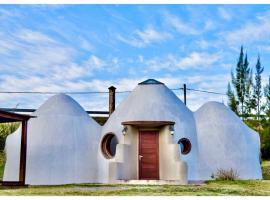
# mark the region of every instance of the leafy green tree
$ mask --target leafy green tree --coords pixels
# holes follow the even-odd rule
[[[256,67],[255,80],[254,90],[254,94],[256,101],[256,110],[257,120],[259,120],[260,116],[261,107],[259,106],[261,106],[260,102],[261,104],[261,99],[263,94],[262,93],[261,75],[264,70],[265,69],[261,66],[260,57],[261,56],[258,56],[257,61]]]

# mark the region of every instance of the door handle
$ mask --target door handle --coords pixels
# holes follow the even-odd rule
[[[144,157],[142,155],[139,155],[139,160],[140,160]]]

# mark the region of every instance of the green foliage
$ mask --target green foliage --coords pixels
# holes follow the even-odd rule
[[[269,83],[265,86],[264,90],[264,94],[266,98],[266,102],[264,106],[264,108],[266,115],[268,118],[269,121],[270,119],[269,120],[270,116],[270,75],[269,77]]]
[[[231,88],[230,83],[228,83],[227,95],[228,97],[228,105],[231,109],[231,110],[237,114],[237,115],[239,114],[238,110],[238,106],[239,102],[237,101],[234,93]]]
[[[234,87],[236,94],[235,98],[230,97],[228,93],[229,103],[235,107],[233,109],[238,111],[243,118],[249,113],[254,106],[254,101],[251,97],[252,89],[252,71],[249,67],[249,64],[247,54],[246,54],[244,58],[243,47],[242,45],[241,48],[240,53],[236,68],[236,72],[235,76],[233,72],[231,73],[232,79],[232,83]],[[235,109],[236,104],[235,102],[239,102],[239,104],[240,108]],[[233,95],[234,92],[231,90]]]
[[[11,122],[13,123],[1,123],[0,126],[0,151],[4,150],[5,145],[6,137],[13,132],[18,128],[20,123],[16,122]]]
[[[0,151],[0,181],[1,181],[4,173],[5,159],[6,161],[5,156],[5,152],[4,151]]]
[[[264,70],[264,69],[261,65],[260,58],[258,55],[256,67],[255,80],[254,90],[254,94],[256,101],[255,100],[256,105],[256,109],[257,119],[259,119],[261,109],[260,111],[260,105],[262,94],[261,76],[261,75]]]
[[[260,137],[261,156],[261,158],[266,160],[270,159],[270,127],[269,120],[267,120],[266,116],[262,116],[261,114],[260,120],[248,119],[244,121],[248,126],[259,133]]]
[[[263,179],[266,180],[270,180],[270,161],[263,161],[262,164],[262,171]]]

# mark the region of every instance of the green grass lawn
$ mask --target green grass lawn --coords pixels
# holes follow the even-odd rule
[[[160,186],[150,185],[102,185],[88,184],[56,186],[31,186],[28,188],[19,188],[15,189],[3,187],[1,187],[0,191],[0,195],[93,195],[97,196],[104,195],[141,195],[145,196],[150,195],[156,195],[160,196],[167,195],[270,195],[270,180],[264,180],[262,181],[210,181],[205,184],[197,186],[195,185],[178,186],[172,185],[164,185]]]
[[[239,181],[209,181],[204,184],[200,185],[187,185],[183,186],[173,185],[118,185],[90,184],[75,184],[56,186],[30,186],[27,188],[16,188],[6,187],[0,186],[0,195],[69,195],[91,195],[98,196],[103,195],[139,195],[143,196],[152,195],[156,195],[160,196],[167,195],[215,195],[256,195],[270,196],[270,161],[263,161],[262,165],[263,173],[264,180],[260,181]],[[0,179],[2,179],[3,170],[4,166],[4,162],[0,158]]]

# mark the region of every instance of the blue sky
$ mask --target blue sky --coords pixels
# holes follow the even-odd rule
[[[106,91],[109,86],[114,85],[120,91],[133,89],[140,81],[150,78],[158,79],[171,88],[181,87],[184,82],[190,88],[201,89],[225,93],[231,70],[235,66],[242,43],[249,56],[250,67],[255,68],[258,52],[265,70],[263,74],[263,84],[267,83],[267,78],[270,74],[270,6],[266,5],[0,5],[0,91],[51,91],[55,92],[76,91]],[[38,108],[50,95],[24,94],[0,94],[0,107]],[[86,110],[107,110],[107,94],[92,94],[90,95],[72,95]],[[226,103],[227,96],[188,92],[188,105],[193,111],[207,101],[212,100]],[[127,94],[117,94],[117,104],[121,101]],[[177,90],[177,95],[182,99],[182,92]]]

